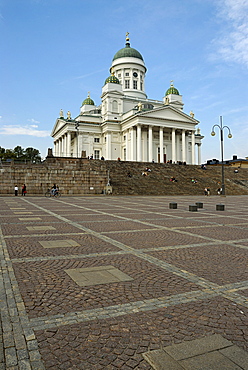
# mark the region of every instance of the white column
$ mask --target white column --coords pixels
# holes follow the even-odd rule
[[[159,135],[160,151],[160,163],[163,163],[164,162],[164,158],[163,145],[164,147],[163,138],[163,127],[160,127]]]
[[[136,160],[134,159],[135,155],[135,142],[134,138],[135,140],[134,136],[135,132],[133,126],[130,130],[130,160],[132,161]]]
[[[139,125],[137,125],[137,161],[141,161],[142,156],[140,155],[142,154],[141,151],[141,126]]]
[[[148,155],[148,151],[147,147],[148,149],[147,134],[147,129],[143,129],[145,130],[142,130],[142,138],[143,142],[142,153],[142,160],[145,162],[149,161],[148,160],[147,153]]]
[[[57,148],[57,141],[54,141],[53,154],[55,156],[56,156]]]
[[[201,144],[197,144],[198,148],[198,165],[202,164],[201,163]]]
[[[195,163],[195,131],[192,131],[191,138],[192,148],[191,148],[192,150],[192,154],[191,152],[192,156],[192,162],[193,166]]]
[[[59,138],[58,149],[58,156],[61,157],[61,138]]]
[[[181,160],[180,145],[180,136],[178,132],[176,135],[176,161],[180,161]]]
[[[107,160],[111,160],[112,159],[111,156],[111,133],[109,132],[107,132],[106,135],[107,140],[106,145],[106,158]]]
[[[126,161],[129,161],[130,160],[129,151],[129,139],[128,141],[129,137],[129,132],[127,129],[126,134]]]
[[[186,150],[185,134],[185,130],[182,130],[182,161],[185,162],[186,162],[186,152],[185,148]]]
[[[71,133],[69,130],[67,133],[67,156],[70,157],[71,155]]]
[[[176,148],[175,133],[175,128],[172,128],[172,162],[176,162]]]
[[[149,126],[148,137],[148,154],[149,152],[148,156],[149,162],[152,162],[153,158],[153,137],[152,126]]]

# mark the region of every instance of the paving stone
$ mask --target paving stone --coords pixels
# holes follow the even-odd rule
[[[144,353],[143,352],[143,356],[146,360],[152,367],[153,369],[160,370],[183,370],[184,368],[175,360],[170,356],[163,350],[155,350]]]
[[[215,351],[213,352],[212,352],[193,357],[185,360],[180,361],[180,362],[185,370],[241,370],[243,369],[234,363],[220,353],[216,351]]]
[[[17,358],[16,351],[14,347],[9,347],[11,348],[6,348],[5,350],[5,354],[6,366],[9,367],[17,365]]]
[[[165,351],[176,360],[180,360],[198,355],[208,352],[227,347],[232,345],[232,343],[221,336],[222,335],[214,334],[216,335],[207,336],[203,338],[197,339],[192,341],[184,342],[180,344],[169,346],[164,348]]]
[[[234,345],[227,348],[221,349],[220,352],[223,355],[227,357],[232,361],[243,369],[246,370],[248,370],[248,353],[239,347],[235,345]]]
[[[22,359],[24,360],[19,361],[18,366],[19,364],[19,370],[31,370],[31,366],[29,360],[26,360]]]
[[[64,271],[80,286],[93,286],[95,285],[111,283],[125,281],[130,281],[134,279],[113,266],[109,265],[110,266],[103,266],[88,268],[72,269],[68,269]]]
[[[43,241],[39,241],[39,242],[43,247],[44,248],[60,248],[71,247],[75,247],[79,246],[79,242],[78,244],[75,240],[69,239],[65,239],[67,240],[61,240]]]

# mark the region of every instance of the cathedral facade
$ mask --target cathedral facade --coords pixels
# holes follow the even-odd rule
[[[182,97],[174,86],[172,81],[162,100],[156,100],[148,99],[145,90],[145,84],[146,68],[143,57],[138,51],[130,46],[130,41],[127,34],[125,47],[121,49],[114,55],[110,69],[110,76],[106,79],[102,89],[101,104],[97,107],[89,94],[82,104],[79,115],[72,120],[69,110],[65,118],[62,109],[60,113],[60,117],[57,119],[51,134],[54,141],[53,155],[59,157],[88,157],[96,159],[117,160],[148,162],[170,163],[185,162],[189,164],[201,164],[201,141],[203,137],[196,127],[199,123],[191,111],[189,115],[183,112],[183,106]]]

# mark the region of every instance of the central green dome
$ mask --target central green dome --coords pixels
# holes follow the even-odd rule
[[[141,54],[135,49],[130,47],[129,39],[127,36],[126,41],[126,46],[118,51],[114,56],[113,59],[113,61],[120,58],[127,57],[131,57],[141,59],[143,62],[143,58]],[[127,35],[128,37],[128,32]]]

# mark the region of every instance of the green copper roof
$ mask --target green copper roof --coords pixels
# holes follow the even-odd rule
[[[120,84],[119,80],[118,79],[118,78],[113,75],[109,76],[105,81],[105,84],[110,83]]]
[[[82,105],[95,105],[94,101],[88,96],[83,102]]]
[[[128,42],[126,42],[126,46],[118,51],[114,56],[113,59],[113,61],[119,58],[127,57],[131,57],[141,59],[143,62],[143,58],[141,54],[135,49],[130,47],[130,43]]]
[[[172,82],[170,88],[166,91],[165,96],[170,95],[168,94],[180,95],[178,90],[174,87],[173,83]]]

